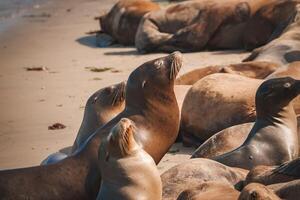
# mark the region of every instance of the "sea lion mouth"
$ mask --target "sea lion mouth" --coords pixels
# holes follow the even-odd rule
[[[182,66],[182,54],[180,52],[176,51],[177,52],[174,52],[167,57],[169,58],[171,62],[170,75],[170,80],[175,80],[175,79],[179,72]]]
[[[116,90],[112,99],[112,103],[111,101],[112,106],[113,106],[125,100],[125,93],[126,83],[125,81],[120,83],[116,86]]]

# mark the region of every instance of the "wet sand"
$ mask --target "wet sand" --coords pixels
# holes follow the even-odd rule
[[[41,4],[39,8],[30,10],[14,20],[17,20],[0,33],[0,90],[1,94],[0,103],[0,169],[16,168],[37,165],[49,154],[55,152],[72,145],[82,120],[85,102],[92,93],[100,88],[125,80],[132,70],[144,62],[166,54],[155,54],[141,55],[136,52],[135,48],[116,46],[109,48],[96,48],[95,43],[95,37],[84,33],[99,29],[98,22],[92,19],[100,15],[110,8],[116,0],[69,0],[63,1],[51,0],[44,4]],[[215,64],[226,64],[239,62],[248,54],[233,51],[221,51],[184,54],[184,66],[180,73],[185,73],[196,67],[202,67]],[[161,172],[178,163],[183,162],[189,158],[193,148],[183,148],[180,143],[171,148],[173,153],[167,154],[158,166]],[[91,72],[86,67],[109,67],[119,71],[110,70],[103,72]],[[65,129],[59,130],[48,130],[48,126],[57,122],[67,125]],[[26,71],[25,67],[46,67],[48,71]]]

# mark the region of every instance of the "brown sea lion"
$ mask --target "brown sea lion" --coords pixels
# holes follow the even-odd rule
[[[181,192],[188,189],[195,187],[204,182],[211,181],[217,181],[233,185],[237,184],[244,180],[246,175],[249,171],[243,169],[235,168],[228,167],[220,163],[208,159],[198,158],[189,161],[175,166],[165,172],[161,176],[163,187],[163,200],[171,200],[176,199]]]
[[[159,172],[154,161],[151,156],[142,149],[140,145],[137,144],[134,138],[137,130],[133,122],[126,118],[122,118],[113,128],[107,138],[107,139],[102,142],[99,148],[99,165],[102,177],[101,187],[96,200],[115,200],[152,199],[160,200],[162,196],[162,185]]]
[[[276,195],[285,200],[298,200],[300,195],[300,181],[299,179],[284,183],[280,183],[272,185],[269,185],[268,188],[272,189]]]
[[[104,88],[99,90],[89,97],[86,103],[83,119],[72,148],[72,152],[74,152],[93,134],[95,130],[104,125],[112,119],[117,115],[124,110],[125,106],[125,91],[126,83],[122,81],[121,83],[110,86]]]
[[[239,192],[233,188],[233,186],[227,183],[220,182],[216,181],[211,181],[209,182],[205,182],[195,187],[188,189],[187,189],[180,193],[179,198],[178,196],[177,200],[235,200],[239,197]]]
[[[300,61],[300,33],[299,35],[300,29],[300,7],[298,4],[296,7],[297,12],[296,17],[293,18],[287,28],[285,29],[280,37],[261,47],[253,50],[251,54],[246,58],[245,57],[244,61],[267,61],[277,63],[280,65],[283,65],[297,61]]]
[[[239,198],[237,199],[240,200],[280,200],[280,199],[272,190],[265,186],[261,184],[256,183],[252,183],[248,185],[241,191]]]
[[[298,147],[297,120],[296,115],[291,102],[300,92],[300,80],[296,80],[289,77],[283,78],[269,79],[261,84],[256,93],[256,99],[255,99],[257,115],[255,123],[246,140],[240,147],[228,153],[212,158],[215,160],[229,166],[245,168],[246,169],[250,169],[258,165],[278,165],[296,158],[298,155]]]
[[[223,66],[222,65],[216,66],[210,66],[193,70],[185,74],[184,74],[176,79],[175,84],[180,85],[192,85],[202,78],[208,75],[216,73],[225,73],[236,74],[252,78],[264,79],[265,78],[272,73],[279,67],[278,64],[273,63],[269,62],[243,62],[245,63],[231,64]]]
[[[295,4],[285,0],[255,0],[251,1],[235,0],[220,1],[216,0],[204,0],[200,1],[188,1],[179,3],[157,11],[150,12],[143,17],[138,28],[135,41],[135,44],[139,52],[165,51],[166,52],[177,50],[185,52],[194,51],[199,51],[205,49],[239,49],[252,45],[252,46],[265,44],[272,35],[273,31],[279,26],[286,23],[287,18],[294,14],[290,11],[295,9]],[[263,28],[253,29],[258,33],[251,37],[251,34],[245,34],[249,31],[247,28],[247,22],[259,12],[249,27],[259,27],[263,26]],[[263,18],[266,25],[264,26],[260,24]],[[267,12],[273,9],[277,12]]]
[[[273,184],[286,182],[294,180],[300,178],[300,158],[297,158],[297,159],[287,162],[279,166],[258,166],[252,169],[247,176],[246,180],[246,184],[254,182],[260,183],[265,185],[269,185]]]
[[[73,145],[72,148],[71,153],[76,151],[94,132],[98,128],[105,124],[121,112],[125,107],[125,82],[121,82],[121,83],[106,87],[99,90],[89,97],[86,103],[83,120],[80,127]],[[67,157],[69,155],[59,152],[55,152],[57,153],[50,154],[46,159],[41,162],[41,165],[43,165],[55,163]]]
[[[187,94],[182,107],[181,120],[181,131],[184,143],[194,145],[197,147],[214,134],[228,127],[238,124],[253,121],[255,120],[255,100],[254,98],[257,87],[261,84],[262,80],[254,79],[232,74],[225,74],[217,73],[205,77],[194,84]]]
[[[182,65],[182,57],[180,53],[176,52],[165,57],[159,58],[145,63],[133,71],[130,75],[126,85],[126,107],[121,113],[105,125],[95,131],[95,133],[77,151],[67,158],[57,163],[50,165],[10,170],[0,171],[0,194],[3,199],[24,199],[24,195],[27,199],[35,200],[36,199],[65,199],[63,200],[95,199],[99,190],[101,181],[101,174],[98,168],[98,152],[99,146],[103,138],[107,137],[113,127],[123,118],[127,118],[133,121],[137,128],[137,133],[134,138],[142,147],[154,160],[156,165],[174,142],[177,136],[179,127],[179,109],[176,100],[173,88],[175,79]]]
[[[101,31],[109,35],[115,39],[119,43],[125,45],[134,45],[135,36],[140,21],[145,14],[151,11],[158,10],[160,9],[159,5],[149,0],[121,0],[116,3],[108,13],[100,17],[99,16],[100,22]]]

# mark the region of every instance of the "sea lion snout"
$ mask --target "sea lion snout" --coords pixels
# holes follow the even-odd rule
[[[132,122],[130,119],[126,118],[122,118],[120,121],[120,127],[122,131],[123,132],[127,132],[125,131],[132,130],[134,126],[133,120]]]
[[[174,80],[179,72],[182,66],[182,63],[183,59],[182,54],[178,51],[176,51],[172,53],[166,58],[169,60],[170,64],[169,67],[170,65],[170,80]]]

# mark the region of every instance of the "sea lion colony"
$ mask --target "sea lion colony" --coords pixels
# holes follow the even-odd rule
[[[165,8],[161,8],[153,2],[145,0],[124,0],[117,3],[108,14],[100,17],[102,32],[97,35],[100,40],[103,33],[110,35],[111,39],[126,45],[135,43],[138,50],[143,52],[160,51],[198,51],[204,49],[230,49],[237,48],[254,49],[245,62],[230,65],[202,67],[176,78],[182,66],[182,54],[178,52],[146,62],[138,67],[129,75],[128,80],[95,92],[87,101],[82,124],[69,154],[54,153],[42,162],[41,166],[0,171],[0,199],[88,199],[107,200],[122,199],[126,200],[145,199],[153,200],[168,199],[192,200],[233,199],[298,199],[300,190],[299,133],[299,122],[300,106],[298,96],[300,92],[300,50],[300,28],[300,3],[295,0],[233,0],[223,1],[195,0],[172,4]],[[174,166],[160,175],[156,166],[169,149],[176,139],[186,145],[198,147],[190,161]],[[109,44],[108,40],[100,44]],[[123,36],[123,32],[131,34]]]

